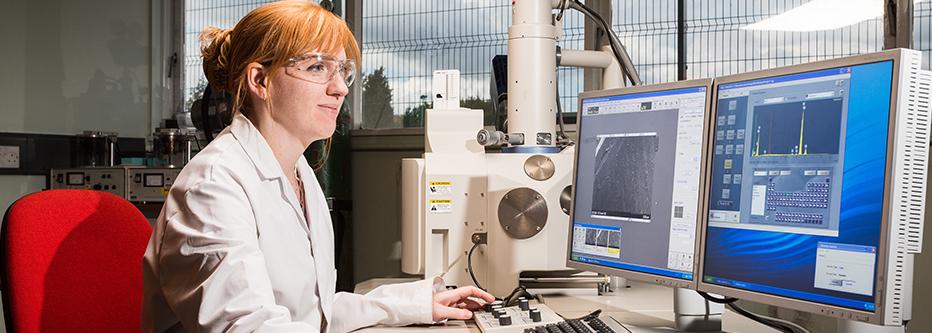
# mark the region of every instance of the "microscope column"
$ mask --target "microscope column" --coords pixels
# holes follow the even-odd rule
[[[549,1],[535,0],[513,1],[512,25],[508,29],[508,109],[508,133],[513,135],[519,133],[524,136],[523,146],[555,146],[556,93],[555,89],[556,73],[556,40],[559,32],[552,22],[553,3]]]

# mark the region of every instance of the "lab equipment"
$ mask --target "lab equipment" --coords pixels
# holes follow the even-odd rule
[[[697,234],[700,217],[700,193],[705,180],[703,167],[705,141],[709,132],[708,118],[712,79],[704,79],[580,93],[571,221],[566,253],[568,267],[676,287],[675,298],[676,328],[685,331],[720,330],[723,305],[706,301],[692,291],[680,288],[695,289],[697,281]]]
[[[181,168],[134,167],[128,167],[126,170],[126,176],[127,190],[126,199],[135,203],[164,202],[172,185],[181,171]]]
[[[153,166],[172,168],[180,168],[189,162],[193,155],[193,148],[196,143],[195,129],[167,128],[158,128],[152,135],[153,138],[152,155]]]
[[[549,324],[554,324],[562,321],[561,317],[544,304],[539,304],[527,305],[526,309],[517,305],[513,306],[504,306],[501,304],[488,304],[485,308],[479,311],[475,311],[473,317],[480,330],[484,333],[493,333],[524,332],[526,329]]]
[[[558,146],[556,131],[556,65],[603,68],[603,88],[615,88],[623,86],[625,75],[637,82],[633,67],[618,63],[628,61],[614,53],[625,51],[606,46],[601,51],[558,50],[556,43],[563,35],[553,19],[553,9],[565,9],[569,2],[513,1],[512,25],[509,29],[507,132],[487,128],[483,137],[482,111],[459,108],[458,89],[458,75],[453,72],[435,72],[433,83],[434,108],[425,112],[425,153],[423,158],[402,160],[402,270],[407,273],[434,276],[447,272],[444,279],[451,285],[476,285],[498,295],[507,294],[523,280],[544,281],[542,272],[576,272],[566,267],[565,252],[561,245],[566,241],[569,219],[566,199],[571,181],[574,147]],[[486,153],[476,136],[486,144],[509,142],[500,153]],[[596,289],[591,276],[578,280],[559,278],[560,282],[579,281]],[[454,264],[454,259],[465,253],[468,259]],[[631,67],[632,71],[623,72],[622,67]]]
[[[712,121],[713,130],[707,147],[710,155],[706,167],[709,180],[704,185],[705,211],[702,216],[699,290],[839,318],[842,332],[882,332],[885,328],[875,325],[890,325],[889,331],[903,332],[903,324],[911,318],[913,259],[921,251],[930,124],[929,120],[932,73],[920,69],[921,59],[919,51],[899,49],[877,53],[723,77],[715,80]]]
[[[77,136],[77,166],[82,167],[112,167],[116,165],[117,141],[118,133],[114,132],[94,131],[85,131]]]
[[[126,198],[126,173],[124,167],[89,167],[85,168],[57,169],[50,169],[50,189],[82,189],[102,191],[114,194],[122,198]]]

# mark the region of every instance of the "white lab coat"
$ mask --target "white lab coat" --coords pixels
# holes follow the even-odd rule
[[[303,155],[297,163],[297,169],[304,184],[307,209],[304,213],[293,190],[264,138],[246,117],[238,115],[229,126],[188,164],[174,182],[157,222],[144,257],[144,292],[142,322],[142,332],[345,332],[375,324],[400,325],[432,322],[432,295],[441,284],[428,280],[380,287],[365,295],[335,292],[334,240],[330,216],[323,194],[312,170]]]

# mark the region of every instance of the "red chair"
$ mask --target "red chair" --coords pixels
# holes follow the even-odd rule
[[[109,193],[86,190],[49,190],[28,195],[15,202],[5,214],[0,237],[0,278],[7,331],[15,333],[50,332],[139,332],[142,294],[142,260],[151,231],[151,226],[139,210],[126,200]]]

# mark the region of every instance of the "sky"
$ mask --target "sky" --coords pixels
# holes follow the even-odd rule
[[[421,0],[365,0],[363,4],[363,73],[367,74],[383,66],[393,91],[393,109],[399,114],[421,102],[423,96],[429,96],[432,71],[442,69],[458,69],[461,73],[461,96],[489,99],[491,60],[493,56],[507,53],[507,29],[511,20],[510,0],[469,0],[447,1]],[[882,50],[882,19],[876,18],[838,29],[810,32],[764,31],[742,28],[806,4],[809,0],[688,0],[687,5],[687,79],[712,77]],[[615,0],[612,14],[613,28],[629,52],[645,84],[676,81],[676,0]],[[186,0],[186,86],[193,87],[203,75],[200,71],[197,44],[191,42],[207,23],[230,28],[242,15],[265,1],[257,0],[223,1],[224,5],[215,5],[216,0]],[[915,48],[932,50],[932,2],[916,3],[914,16],[923,18],[914,22]],[[582,71],[564,68],[559,70],[561,104],[566,112],[575,112],[576,96],[582,88]],[[581,14],[568,9],[562,21],[564,36],[557,44],[564,48],[582,49],[584,18]],[[931,56],[926,52],[926,69]]]

